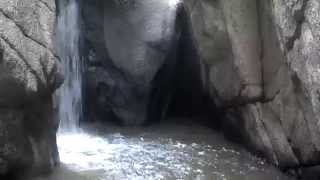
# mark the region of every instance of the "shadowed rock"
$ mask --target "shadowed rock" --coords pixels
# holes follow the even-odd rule
[[[53,120],[52,94],[57,87],[61,84],[61,77],[58,72],[58,60],[53,48],[52,37],[55,18],[55,4],[53,0],[33,0],[29,1],[11,0],[5,0],[0,2],[0,93],[0,175],[10,174],[21,175],[47,172],[58,162],[58,154],[55,139],[55,134],[57,129],[58,123]]]

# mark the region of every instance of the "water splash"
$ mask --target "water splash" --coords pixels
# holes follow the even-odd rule
[[[154,125],[149,127],[125,128],[120,128],[111,124],[104,128],[99,124],[89,127],[83,126],[85,133],[69,134],[63,134],[58,136],[58,144],[61,162],[70,170],[81,175],[89,176],[91,180],[107,180],[111,179],[122,180],[126,179],[135,180],[151,180],[196,179],[237,180],[242,179],[251,180],[262,179],[267,180],[271,179],[276,180],[289,180],[290,178],[285,176],[275,168],[268,164],[263,160],[251,155],[241,148],[225,140],[222,135],[218,134],[207,128],[196,124],[188,124],[184,125],[176,123],[166,122],[161,125]],[[56,178],[59,179],[68,179],[66,178]]]
[[[60,1],[59,6],[59,14],[57,20],[57,50],[61,59],[63,67],[63,73],[65,78],[64,83],[57,93],[58,97],[60,126],[59,129],[60,132],[76,132],[82,112],[82,80],[81,69],[82,63],[79,54],[79,37],[80,33],[79,18],[79,10],[78,3],[74,0],[67,1]]]
[[[168,3],[169,7],[173,8],[171,7],[176,8],[177,6],[178,5],[181,3],[181,0],[168,0]]]

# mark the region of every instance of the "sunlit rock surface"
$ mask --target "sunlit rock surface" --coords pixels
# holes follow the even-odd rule
[[[285,180],[290,178],[283,175],[280,171],[258,158],[254,157],[241,148],[227,141],[220,135],[215,133],[211,130],[199,125],[192,123],[185,119],[180,119],[186,124],[181,126],[181,122],[174,122],[172,118],[170,122],[166,122],[161,125],[156,125],[146,128],[121,128],[109,124],[104,128],[99,124],[87,128],[83,133],[77,134],[63,134],[58,137],[58,143],[60,154],[60,158],[63,164],[62,168],[48,178],[43,178],[43,180],[55,180],[68,178],[68,180],[77,179],[103,180],[114,179],[124,179],[141,180],[148,179],[152,180],[163,179],[212,179],[235,180],[240,179],[257,180]]]

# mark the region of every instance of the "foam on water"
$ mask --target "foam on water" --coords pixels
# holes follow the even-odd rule
[[[77,172],[98,172],[96,178],[104,180],[113,179],[117,179],[143,180],[147,179],[158,180],[164,179],[168,180],[173,179],[206,179],[229,180],[245,179],[250,180],[260,179],[261,180],[281,180],[288,179],[279,171],[266,163],[262,160],[251,155],[242,149],[228,142],[221,136],[200,126],[195,125],[191,126],[175,125],[170,124],[166,126],[155,126],[156,129],[135,129],[135,135],[131,134],[131,129],[116,130],[112,132],[95,134],[95,133],[61,134],[58,138],[58,144],[61,161],[69,168]]]

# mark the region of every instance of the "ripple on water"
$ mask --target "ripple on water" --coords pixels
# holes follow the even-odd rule
[[[104,136],[97,136],[93,134],[79,133],[81,134],[63,134],[58,136],[58,144],[61,162],[74,171],[81,172],[94,172],[98,171],[101,179],[105,180],[112,179],[126,179],[139,180],[150,179],[154,180],[161,179],[206,179],[229,180],[235,180],[242,179],[253,180],[257,179],[262,180],[282,180],[287,178],[277,170],[268,165],[262,160],[252,156],[244,151],[239,151],[232,148],[232,146],[228,147],[215,146],[215,144],[210,144],[179,140],[167,137],[163,137],[156,135],[157,138],[150,138],[153,136],[144,135],[137,137],[128,137],[118,133],[109,134]]]

